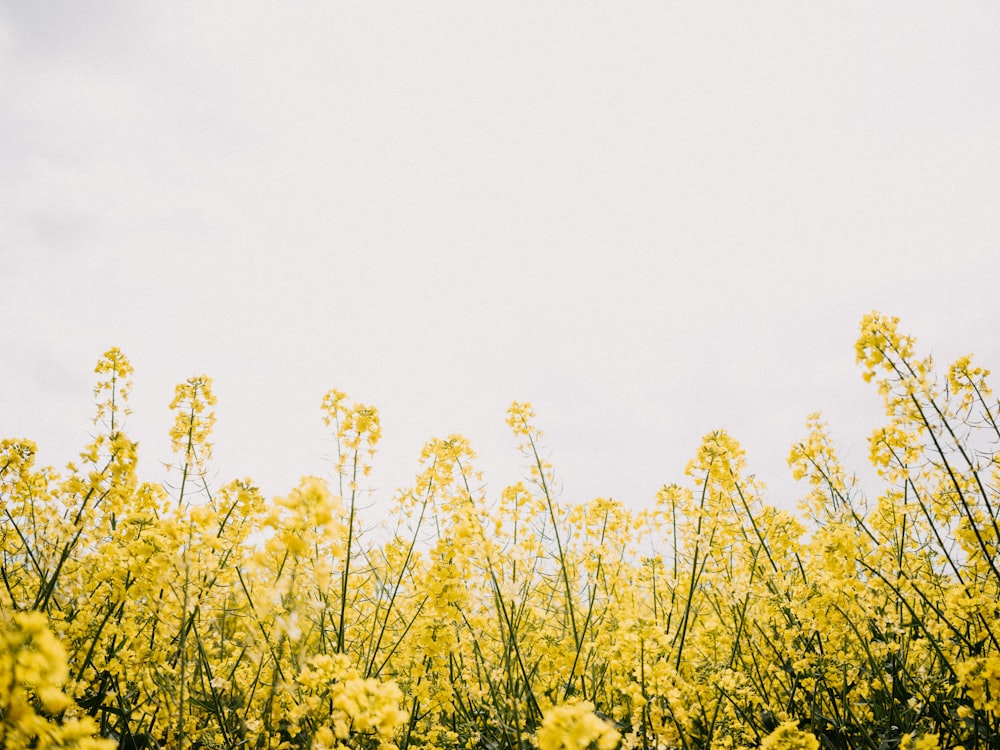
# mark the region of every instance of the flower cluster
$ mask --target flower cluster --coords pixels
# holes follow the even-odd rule
[[[8,619],[0,619],[0,746],[12,750],[47,750],[52,747],[67,750],[112,750],[114,742],[96,737],[98,727],[91,718],[71,715],[73,700],[63,691],[69,672],[65,650],[49,629],[44,615],[38,612],[21,612]]]
[[[36,444],[18,437],[0,441],[0,743],[11,748],[146,746],[175,750],[440,749],[471,748],[623,750],[977,748],[1000,747],[1000,407],[988,384],[989,372],[963,356],[940,375],[894,319],[873,312],[862,320],[857,359],[884,398],[885,422],[870,436],[870,457],[882,484],[867,492],[840,461],[830,430],[819,414],[810,415],[788,461],[804,489],[799,516],[771,505],[736,438],[721,429],[707,434],[679,483],[663,486],[650,507],[635,509],[612,498],[566,502],[529,403],[513,403],[506,417],[527,468],[525,478],[489,494],[471,444],[459,434],[427,441],[413,485],[397,492],[379,525],[361,519],[376,501],[368,482],[382,427],[377,410],[333,389],[322,399],[321,411],[337,445],[329,480],[308,476],[282,496],[266,499],[250,479],[211,483],[212,383],[205,375],[189,379],[176,390],[172,439],[177,461],[166,484],[140,481],[137,447],[126,433],[132,367],[116,348],[97,363],[95,435],[63,473],[35,465]]]
[[[615,750],[621,738],[619,733],[612,725],[598,717],[594,712],[595,707],[591,702],[581,701],[567,703],[553,708],[544,713],[537,735],[538,750],[608,750]]]

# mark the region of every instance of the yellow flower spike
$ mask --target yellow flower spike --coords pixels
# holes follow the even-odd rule
[[[94,373],[106,377],[98,382],[94,388],[94,395],[98,402],[98,410],[94,420],[95,425],[103,419],[108,419],[113,429],[116,418],[120,414],[128,414],[126,406],[132,385],[133,368],[127,357],[115,346],[105,352],[95,368]]]
[[[799,502],[799,507],[815,522],[820,523],[832,513],[837,513],[845,503],[850,503],[850,492],[855,482],[853,477],[849,479],[835,449],[827,424],[823,421],[820,412],[809,415],[806,424],[809,433],[806,438],[793,446],[789,454],[788,463],[796,480],[808,479],[810,489],[809,494]]]
[[[329,426],[337,426],[344,412],[344,407],[341,405],[347,400],[347,393],[336,389],[332,389],[323,397],[321,408],[324,414],[324,423]]]
[[[285,496],[274,499],[272,510],[263,520],[263,526],[273,528],[277,533],[275,539],[295,557],[300,557],[311,551],[316,544],[322,544],[324,550],[333,557],[339,559],[343,554],[343,540],[347,529],[342,520],[343,510],[341,498],[333,495],[324,481],[316,477],[303,477],[298,486]]]
[[[215,413],[208,410],[217,403],[212,391],[212,380],[204,375],[189,378],[185,383],[176,386],[174,399],[170,402],[170,408],[176,412],[175,422],[169,433],[173,452],[182,456],[184,462],[197,472],[201,472],[211,456],[210,434],[215,422]]]
[[[740,474],[745,470],[746,466],[744,458],[745,453],[737,441],[723,430],[715,430],[704,437],[697,456],[688,465],[686,471],[688,475],[696,477],[707,472],[717,472],[721,476],[725,478]]]
[[[900,321],[898,317],[884,316],[875,310],[863,317],[861,324],[861,334],[856,344],[856,361],[865,365],[866,369],[864,376],[866,381],[870,381],[875,373],[875,368],[881,365],[891,368],[891,364],[884,365],[888,357],[894,356],[906,360],[910,359],[914,356],[913,348],[914,340],[910,337],[898,333],[898,326]]]
[[[32,470],[38,450],[36,442],[24,439],[1,439],[0,444],[0,491],[6,496],[30,493],[31,486],[35,481]]]
[[[373,406],[358,404],[351,406],[347,405],[347,393],[333,388],[324,396],[321,406],[324,423],[335,428],[338,442],[338,470],[343,476],[349,460],[356,461],[356,454],[363,448],[371,458],[374,454],[382,433],[378,410]],[[359,467],[366,476],[370,472],[371,466],[365,463]]]
[[[985,379],[991,374],[989,370],[972,365],[972,354],[961,357],[950,366],[948,372],[948,382],[952,392],[963,396],[963,404],[968,406],[974,397],[978,399],[987,399],[993,394]]]
[[[532,406],[529,402],[520,402],[514,401],[508,409],[506,422],[516,435],[525,437],[530,435],[539,436],[541,433],[534,428],[533,423],[535,417],[535,413]]]

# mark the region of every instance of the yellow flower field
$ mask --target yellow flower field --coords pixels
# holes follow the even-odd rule
[[[840,463],[821,417],[812,415],[788,462],[807,493],[797,517],[767,504],[736,440],[722,430],[708,434],[688,466],[686,484],[663,486],[653,505],[638,512],[601,497],[575,506],[558,503],[530,404],[514,403],[506,419],[533,469],[497,497],[484,496],[472,446],[458,434],[428,441],[413,485],[395,495],[388,528],[373,530],[359,511],[381,432],[377,410],[333,390],[321,400],[322,416],[338,439],[336,482],[306,477],[284,497],[265,499],[249,478],[214,487],[208,480],[214,400],[210,378],[197,376],[176,387],[173,482],[167,487],[137,477],[135,445],[124,431],[133,368],[116,348],[97,364],[95,439],[63,473],[35,465],[35,443],[19,437],[0,441],[0,746],[7,748],[290,748],[580,748],[804,748],[1000,748],[1000,455],[1000,406],[987,385],[988,372],[966,357],[940,370],[890,318],[872,313],[863,318],[856,359],[885,400],[886,422],[870,438],[870,458],[883,483],[866,493]]]

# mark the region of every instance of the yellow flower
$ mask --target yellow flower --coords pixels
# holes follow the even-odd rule
[[[31,748],[59,747],[69,750],[112,750],[115,743],[95,737],[97,726],[90,717],[55,719],[72,705],[73,701],[63,690],[69,674],[65,649],[49,629],[46,617],[41,612],[20,612],[8,621],[0,621],[0,740],[6,750],[27,750]],[[42,713],[36,712],[36,706],[42,709]]]
[[[959,684],[971,699],[976,709],[988,711],[1000,719],[1000,656],[992,656],[987,658],[975,658],[960,663],[955,666],[955,671],[958,677]]]
[[[912,734],[908,733],[901,738],[899,750],[937,750],[939,745],[937,736],[932,734],[925,734],[915,738]]]
[[[334,388],[323,397],[322,407],[324,423],[335,428],[338,448],[337,470],[342,478],[354,483],[358,471],[367,476],[373,468],[369,462],[360,459],[359,454],[363,447],[370,457],[374,455],[376,446],[381,437],[381,426],[378,411],[374,406],[359,404],[351,406],[346,405],[347,394]]]
[[[592,703],[583,701],[569,703],[554,707],[544,713],[541,726],[537,733],[537,738],[539,750],[587,750],[595,746],[599,750],[613,750],[619,743],[621,735],[611,724],[601,719],[594,713],[595,708]]]
[[[531,404],[527,402],[518,402],[514,401],[508,409],[506,422],[516,435],[526,437],[532,434],[536,436],[540,434],[533,427],[533,422],[535,414]]]
[[[212,380],[204,374],[189,379],[176,387],[175,396],[169,407],[176,411],[175,423],[170,432],[173,451],[183,456],[184,463],[198,470],[202,469],[211,455],[211,446],[208,439],[215,421],[215,412],[208,410],[217,403],[212,391]]]
[[[115,419],[123,413],[128,414],[126,405],[132,384],[131,377],[134,371],[128,359],[118,348],[114,347],[103,354],[95,369],[95,374],[107,376],[94,387],[94,395],[98,400],[98,410],[94,420],[95,425],[103,419],[107,419],[112,430],[115,429]]]
[[[819,741],[812,733],[799,730],[797,719],[784,722],[761,742],[761,750],[819,750]]]

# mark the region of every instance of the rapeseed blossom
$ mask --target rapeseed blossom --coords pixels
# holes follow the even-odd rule
[[[956,665],[955,670],[961,687],[970,698],[975,708],[990,713],[995,717],[1000,718],[1000,655],[994,655],[986,658],[982,657],[964,661]]]
[[[680,482],[664,486],[651,506],[636,510],[615,498],[565,498],[530,403],[512,403],[506,417],[526,466],[525,477],[494,493],[479,471],[470,441],[456,434],[426,442],[413,485],[396,493],[382,527],[365,516],[379,500],[367,484],[381,432],[378,410],[331,389],[320,406],[338,446],[327,480],[312,475],[275,498],[265,498],[249,478],[214,483],[210,464],[214,398],[207,376],[192,377],[175,391],[172,439],[176,464],[165,483],[140,481],[137,445],[126,434],[132,367],[120,350],[108,350],[97,365],[95,434],[64,472],[35,465],[37,447],[25,438],[0,439],[0,610],[4,624],[0,671],[0,712],[7,747],[90,746],[96,733],[129,744],[184,750],[554,748],[689,750],[771,748],[991,748],[1000,746],[1000,562],[1000,410],[984,369],[965,356],[938,373],[895,319],[874,313],[863,319],[857,359],[884,398],[885,417],[868,444],[881,484],[868,493],[840,459],[829,426],[813,413],[788,463],[804,487],[800,515],[773,507],[736,437],[719,429],[706,434]]]
[[[791,720],[782,723],[772,732],[763,739],[760,746],[761,750],[819,750],[820,745],[817,737],[810,732],[798,729],[798,720]]]
[[[74,701],[63,690],[69,676],[65,650],[48,627],[46,618],[41,612],[19,612],[9,619],[0,616],[0,745],[8,750],[47,750],[51,748],[62,748],[66,750],[112,750],[115,743],[95,736],[99,728],[90,717],[66,716]]]
[[[215,422],[215,413],[209,410],[217,403],[212,391],[212,380],[204,375],[190,378],[176,387],[175,396],[169,407],[176,411],[175,424],[169,432],[174,452],[182,456],[184,464],[195,470],[202,470],[211,457],[211,446],[208,439]]]
[[[927,734],[916,736],[908,733],[902,736],[899,746],[900,750],[936,750],[940,747],[937,736],[932,734]]]
[[[619,743],[621,736],[613,726],[595,714],[593,704],[585,701],[566,703],[552,708],[543,715],[542,722],[537,734],[538,750],[613,750]]]

